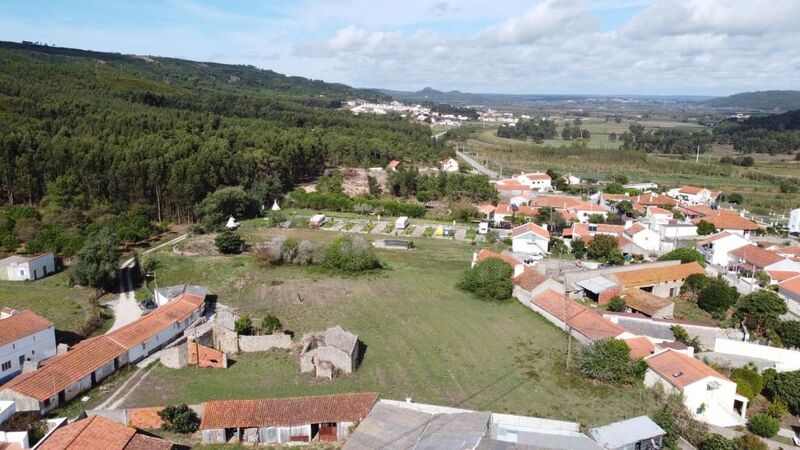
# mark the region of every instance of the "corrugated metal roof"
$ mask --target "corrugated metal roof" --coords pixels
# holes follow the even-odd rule
[[[618,286],[617,283],[602,276],[596,276],[583,280],[577,281],[576,285],[577,284],[581,287],[595,294],[598,294],[608,289]]]
[[[634,418],[614,423],[604,426],[590,429],[589,434],[597,443],[606,448],[613,449],[622,448],[627,445],[665,435],[665,431],[647,416],[640,416]]]

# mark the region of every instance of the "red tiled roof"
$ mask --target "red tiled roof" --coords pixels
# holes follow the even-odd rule
[[[760,228],[757,223],[731,212],[718,212],[692,220],[695,224],[699,224],[701,220],[713,224],[717,229],[724,230],[728,229],[739,230],[756,230]]]
[[[523,272],[513,280],[515,284],[527,291],[531,291],[549,279],[534,269],[526,266],[523,267]]]
[[[536,224],[531,222],[514,228],[511,232],[512,237],[516,237],[526,233],[531,232],[544,238],[549,239],[550,235],[548,231],[544,228]]]
[[[4,319],[0,319],[0,346],[6,345],[22,338],[46,329],[53,327],[53,323],[29,310],[24,310]]]
[[[135,321],[112,332],[107,335],[122,346],[129,348],[147,341],[174,323],[183,321],[192,315],[204,302],[204,297],[188,293],[183,293],[165,305],[158,308],[151,313]]]
[[[496,189],[499,191],[528,191],[531,189],[525,185],[514,179],[504,179],[506,180],[501,180],[496,183]]]
[[[16,377],[2,387],[42,401],[52,397],[127,351],[127,349],[116,343],[106,335],[85,341],[65,354],[53,358],[39,369]]]
[[[771,279],[777,282],[787,280],[796,276],[800,275],[800,272],[796,271],[790,271],[770,270],[766,270],[767,274],[769,275]]]
[[[701,246],[707,245],[707,244],[732,235],[726,231],[723,231],[710,235],[704,239],[697,241],[696,245]]]
[[[669,306],[674,303],[667,299],[662,298],[637,288],[626,289],[624,298],[627,306],[634,310],[639,311],[649,316],[653,316],[654,315],[664,308]]]
[[[533,206],[559,208],[569,208],[579,206],[588,206],[589,204],[576,197],[566,196],[537,196],[531,200],[530,204]]]
[[[793,294],[793,295],[800,296],[800,275],[783,281],[779,283],[779,288],[787,291]]]
[[[651,369],[663,378],[680,389],[709,377],[716,377],[724,380],[728,380],[726,377],[697,359],[673,350],[665,350],[665,351],[649,357],[644,360]]]
[[[172,443],[163,439],[139,435],[136,430],[110,420],[100,416],[93,416],[88,418],[76,421],[57,429],[39,445],[38,450],[163,450],[172,448]]]
[[[539,209],[524,205],[517,206],[517,211],[513,211],[510,204],[504,203],[502,204],[498,204],[495,210],[495,215],[515,215],[531,217],[538,215]]]
[[[210,401],[205,403],[200,430],[208,429],[266,427],[282,427],[331,422],[356,422],[365,418],[379,397],[377,392],[368,392],[315,396],[253,400]]]
[[[630,349],[630,356],[632,359],[643,358],[652,355],[655,350],[655,346],[649,339],[640,336],[635,338],[625,339],[624,341]]]
[[[533,298],[531,302],[546,311],[593,341],[608,338],[613,338],[623,333],[624,329],[576,302],[570,299],[564,294],[552,290],[548,290]]]
[[[793,245],[795,246],[777,247],[773,247],[769,250],[780,255],[785,255],[788,257],[800,257],[800,245]]]
[[[700,193],[704,188],[697,187],[691,186],[683,186],[679,191],[680,193],[692,195],[696,195]]]
[[[624,232],[630,236],[632,236],[638,233],[647,229],[646,227],[639,223],[635,223],[625,230]]]
[[[624,225],[595,224],[577,223],[572,226],[573,235],[589,236],[593,233],[602,234],[609,234],[622,235],[624,232]],[[590,231],[590,226],[594,228],[594,231]]]
[[[523,174],[522,176],[527,178],[531,180],[550,180],[551,178],[547,173],[543,172],[533,172],[535,173],[531,173]]]
[[[392,160],[388,165],[390,168],[395,169],[400,165],[401,161],[397,160]]]
[[[638,269],[620,272],[616,272],[612,275],[617,278],[625,287],[634,287],[674,280],[682,280],[693,274],[701,274],[705,273],[704,268],[694,261],[689,263],[652,268]]]
[[[661,208],[657,206],[650,206],[646,207],[647,211],[653,214],[668,215],[672,216],[673,213],[671,211]]]
[[[492,251],[488,249],[482,249],[478,254],[477,261],[480,262],[488,258],[497,258],[502,260],[512,266],[512,268],[521,263],[515,259],[509,256],[500,254]]]
[[[631,196],[627,199],[644,206],[653,205],[665,205],[674,206],[678,204],[676,200],[668,196],[649,193],[649,194],[635,196]]]
[[[484,213],[485,214],[489,214],[495,211],[497,207],[493,205],[489,204],[484,204],[486,205],[482,205],[478,208],[480,212]]]
[[[784,260],[784,258],[774,253],[754,245],[745,245],[729,252],[729,254],[735,256],[748,265],[755,265],[756,268],[762,268],[780,261]]]

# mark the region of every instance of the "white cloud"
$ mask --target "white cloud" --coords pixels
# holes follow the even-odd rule
[[[600,30],[600,21],[588,13],[585,2],[565,0],[544,0],[518,17],[514,17],[492,26],[481,33],[481,37],[504,44],[516,44],[529,43],[546,36],[561,35],[573,35]]]

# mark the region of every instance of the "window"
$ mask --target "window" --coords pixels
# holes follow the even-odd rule
[[[2,363],[2,371],[5,371],[10,369],[11,367],[11,361],[7,361]]]
[[[49,407],[51,402],[50,403],[50,399],[45,399],[44,401],[44,405],[45,407]]]

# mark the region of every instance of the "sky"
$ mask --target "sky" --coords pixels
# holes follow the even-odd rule
[[[437,89],[470,92],[524,94],[573,94],[726,95],[744,91],[800,88],[800,0],[390,0],[250,0],[80,1],[0,0],[0,40],[44,42],[58,46],[239,64],[247,64],[288,74],[363,87],[416,90],[429,86]]]

